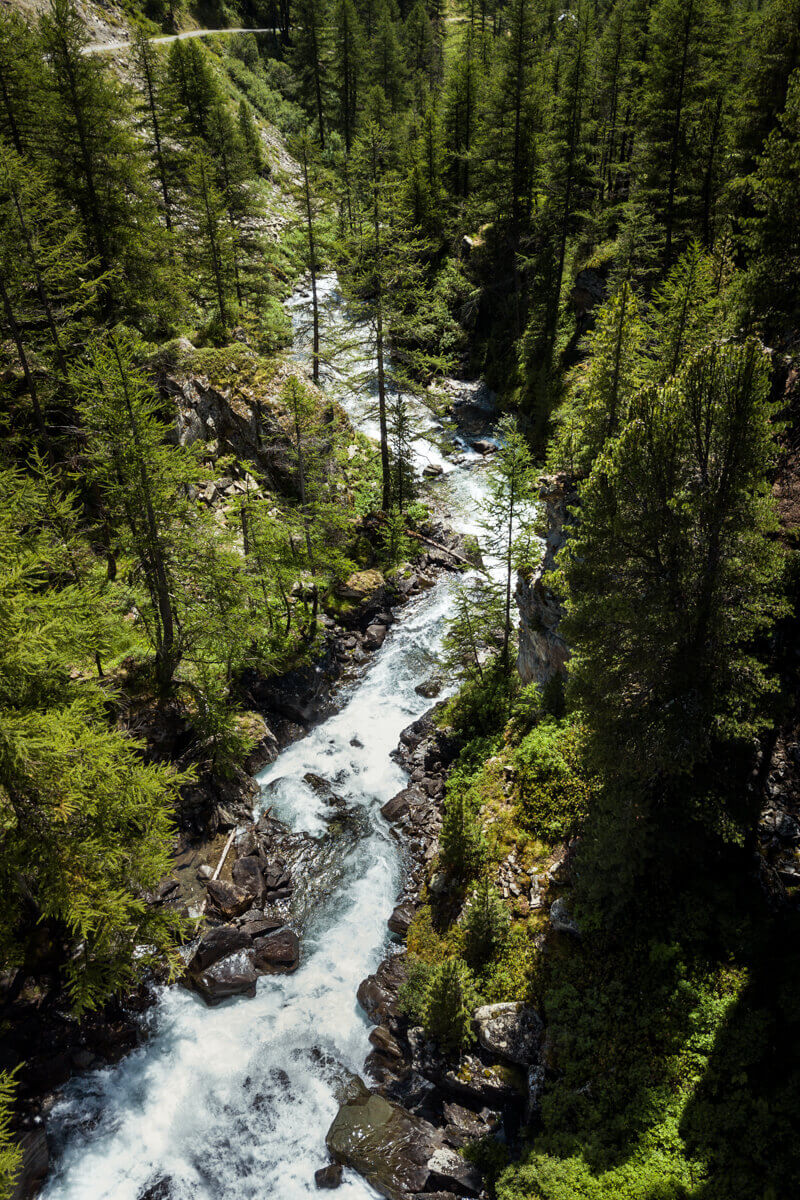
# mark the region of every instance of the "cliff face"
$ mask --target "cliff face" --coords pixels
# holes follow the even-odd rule
[[[544,504],[546,527],[545,552],[541,563],[530,579],[518,575],[515,597],[520,614],[518,668],[523,683],[545,683],[557,674],[564,674],[570,651],[559,632],[559,624],[563,609],[559,599],[544,582],[544,577],[555,565],[556,556],[566,540],[571,513],[578,500],[575,482],[568,474],[541,476],[539,498]]]

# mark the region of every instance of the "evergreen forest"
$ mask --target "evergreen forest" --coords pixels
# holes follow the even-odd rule
[[[480,1197],[490,1200],[795,1200],[800,1194],[800,148],[800,0],[5,0],[0,18],[0,1200],[171,1200],[306,1195],[344,1180],[348,1195]],[[376,1164],[333,1134],[343,1113],[369,1109],[351,1083],[325,1145],[330,1105],[271,1095],[320,1145],[306,1174],[271,1182],[241,1161],[238,1176],[166,1169],[78,1183],[113,1143],[113,1123],[74,1122],[84,1097],[142,1059],[170,996],[239,1013],[316,962],[314,910],[345,911],[338,889],[366,836],[394,846],[386,912],[401,973],[343,1040],[312,1051],[324,1087],[372,1027],[363,1084],[425,1150],[423,1174],[402,1168],[369,1126]],[[297,787],[317,805],[290,814],[282,770],[410,640],[438,595],[443,632],[386,689],[406,697],[398,768],[371,727],[347,729],[373,825],[357,825],[351,784],[304,762]],[[235,1156],[235,1098],[212,1105],[224,1161]],[[149,1085],[144,1067],[128,1102],[134,1110]],[[478,480],[466,502],[447,480]]]

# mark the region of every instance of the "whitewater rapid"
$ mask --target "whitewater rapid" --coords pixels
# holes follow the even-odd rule
[[[48,1200],[289,1200],[317,1195],[313,1175],[328,1160],[323,1138],[337,1110],[336,1089],[343,1071],[362,1073],[370,1028],[355,999],[359,982],[376,968],[388,944],[386,921],[400,887],[400,851],[378,811],[405,783],[405,774],[389,756],[403,728],[430,706],[414,689],[435,671],[453,583],[446,579],[408,605],[359,680],[344,691],[337,713],[282,753],[259,777],[275,814],[294,828],[317,835],[324,831],[323,802],[302,779],[309,770],[326,778],[357,812],[359,836],[345,838],[324,864],[325,903],[316,903],[302,930],[300,967],[294,975],[261,977],[255,999],[234,999],[212,1009],[182,987],[164,988],[148,1017],[149,1037],[121,1063],[72,1080],[49,1118],[48,1131],[55,1167],[42,1195]],[[483,474],[479,457],[419,405],[414,412],[422,431],[414,445],[416,469],[437,462],[444,473],[435,483],[455,528],[475,533]],[[353,373],[327,366],[323,375],[360,429],[375,433],[370,385],[347,386]],[[333,276],[320,282],[326,331],[343,329],[346,315]],[[307,323],[309,295],[303,292],[292,305],[297,355],[308,361]],[[357,1174],[347,1170],[339,1195],[346,1200],[376,1195]],[[350,367],[369,368],[368,331],[361,329],[360,347],[349,348]],[[460,462],[457,466],[442,450],[448,439]]]

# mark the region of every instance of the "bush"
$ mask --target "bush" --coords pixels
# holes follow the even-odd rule
[[[563,722],[546,721],[539,724],[525,737],[515,752],[513,760],[516,776],[518,800],[522,822],[539,837],[553,842],[569,838],[579,829],[588,810],[594,784],[586,772],[583,761],[583,733],[580,726]]]
[[[444,1054],[455,1057],[475,1039],[472,1029],[472,1013],[477,1006],[478,999],[470,972],[464,961],[454,957],[447,959],[434,969],[426,989],[423,1010],[423,1025],[427,1034],[436,1041]]]
[[[486,845],[482,829],[476,813],[475,803],[460,779],[448,781],[447,797],[444,803],[442,826],[440,836],[441,862],[446,871],[458,879],[467,880],[476,876],[486,856]]]
[[[479,881],[471,896],[468,907],[462,919],[465,958],[472,967],[479,968],[495,956],[507,939],[510,926],[509,912],[497,890],[485,875]]]

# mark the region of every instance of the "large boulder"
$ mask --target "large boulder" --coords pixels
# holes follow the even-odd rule
[[[204,934],[187,967],[190,972],[197,974],[201,973],[222,959],[250,946],[251,938],[247,932],[229,925],[223,925],[210,930]]]
[[[352,573],[345,581],[337,584],[333,593],[326,602],[333,616],[344,624],[362,624],[385,607],[386,600],[385,581],[383,575],[377,570],[369,569]]]
[[[355,1097],[341,1106],[326,1136],[326,1143],[334,1160],[355,1169],[387,1200],[405,1200],[408,1196],[425,1190],[429,1174],[429,1160],[442,1144],[442,1134],[426,1121],[414,1116],[401,1107],[376,1094],[366,1093]]]
[[[580,928],[577,921],[571,914],[564,898],[558,898],[552,903],[549,914],[550,924],[555,931],[580,937]]]
[[[426,1186],[432,1191],[439,1189],[465,1196],[476,1197],[481,1193],[483,1182],[481,1172],[473,1165],[449,1146],[443,1146],[433,1152],[428,1164],[429,1175]]]
[[[266,894],[266,885],[261,865],[257,857],[253,856],[240,857],[233,865],[232,872],[233,883],[246,892],[251,898],[253,907],[259,907],[263,904]]]
[[[223,917],[229,920],[239,916],[252,907],[252,896],[245,890],[233,884],[219,879],[215,880],[208,880],[206,886],[209,906]]]
[[[538,1058],[544,1030],[543,1022],[534,1009],[521,1003],[499,1003],[478,1007],[473,1016],[473,1021],[481,1046],[490,1053],[514,1064],[527,1066]]]
[[[255,939],[253,946],[253,963],[260,973],[293,973],[299,965],[300,945],[298,937],[292,930],[285,928]]]
[[[428,1039],[421,1027],[408,1030],[408,1039],[412,1054],[412,1063],[414,1070],[448,1095],[463,1099],[470,1103],[492,1107],[521,1102],[526,1093],[526,1080],[522,1072],[515,1066],[492,1062],[487,1055],[464,1053],[458,1061],[453,1061],[442,1055],[435,1043]]]
[[[258,974],[255,969],[249,951],[243,950],[230,955],[214,964],[206,970],[189,977],[193,988],[201,995],[208,1005],[215,1006],[229,997],[242,995],[253,997],[255,993]]]
[[[382,961],[374,975],[369,976],[360,984],[357,994],[358,1002],[372,1021],[379,1025],[387,1023],[390,1017],[396,1015],[396,1009],[398,993],[407,976],[407,968],[404,953],[391,956]]]

